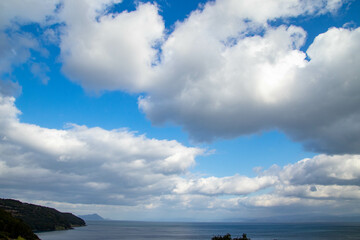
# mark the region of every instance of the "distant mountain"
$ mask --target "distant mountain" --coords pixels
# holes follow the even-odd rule
[[[86,221],[101,221],[106,220],[100,216],[99,215],[95,213],[96,214],[80,215],[78,216]]]
[[[43,231],[64,230],[79,226],[85,226],[86,224],[84,220],[70,213],[64,213],[60,212],[55,209],[32,204],[24,203],[17,200],[9,199],[0,199],[0,209],[2,209],[9,213],[14,217],[21,220],[25,223],[34,231]]]

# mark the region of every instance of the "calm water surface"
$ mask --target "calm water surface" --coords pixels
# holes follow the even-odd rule
[[[210,240],[215,235],[222,235],[229,233],[234,237],[241,236],[244,232],[253,240],[271,240],[275,239],[280,240],[327,240],[331,239],[346,240],[360,240],[360,223],[329,223],[323,224],[319,223],[311,224],[270,224],[226,223],[174,223],[138,222],[116,221],[88,221],[87,226],[65,231],[46,232],[36,234],[43,240],[97,240],[101,239],[112,240],[124,239],[139,240],[173,240]]]

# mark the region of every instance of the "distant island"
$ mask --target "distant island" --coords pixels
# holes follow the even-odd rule
[[[99,215],[95,213],[93,214],[83,215],[79,215],[80,218],[86,221],[101,221],[106,220]]]
[[[62,213],[55,209],[51,208],[27,203],[23,203],[17,200],[9,199],[0,199],[0,234],[2,234],[0,239],[16,239],[19,235],[23,238],[32,240],[33,239],[38,239],[36,235],[32,237],[24,234],[27,234],[26,225],[30,231],[35,232],[45,231],[64,230],[71,229],[75,227],[85,226],[86,224],[84,220],[70,213]],[[12,237],[17,234],[18,236]]]

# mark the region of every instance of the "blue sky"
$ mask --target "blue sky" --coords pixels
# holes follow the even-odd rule
[[[43,1],[33,0],[28,2],[4,1],[0,4],[0,98],[0,187],[3,198],[14,198],[55,207],[80,214],[96,212],[108,218],[136,220],[191,220],[195,221],[264,218],[302,215],[339,218],[359,216],[360,142],[359,58],[356,53],[360,51],[360,2],[335,0],[321,1],[248,1],[244,0],[192,1],[176,1],[168,0],[150,1],[80,0],[75,2],[64,0]]]

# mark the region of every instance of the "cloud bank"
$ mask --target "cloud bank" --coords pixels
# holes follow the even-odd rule
[[[186,216],[200,212],[205,220],[216,212],[218,218],[241,215],[255,217],[279,215],[280,209],[292,214],[302,213],[327,212],[333,215],[359,215],[360,181],[359,155],[360,135],[360,71],[358,66],[360,47],[360,28],[331,28],[316,37],[307,50],[302,50],[308,34],[302,27],[286,23],[290,18],[313,17],[336,12],[344,3],[338,0],[320,1],[261,1],[261,8],[258,1],[220,0],[208,3],[193,12],[182,22],[177,22],[172,32],[166,30],[157,5],[149,3],[139,3],[135,11],[112,12],[108,9],[122,1],[65,1],[40,2],[4,1],[0,3],[0,78],[7,79],[13,68],[28,61],[33,51],[44,52],[42,45],[45,40],[59,47],[63,73],[87,90],[96,92],[118,90],[139,94],[139,107],[154,124],[172,122],[184,127],[195,140],[209,141],[221,138],[231,138],[273,129],[285,132],[294,140],[302,143],[306,149],[323,153],[310,159],[305,159],[282,167],[276,166],[258,173],[254,178],[237,175],[224,177],[200,176],[191,172],[198,156],[204,153],[204,149],[185,146],[176,141],[151,139],[125,129],[108,130],[70,124],[63,129],[49,129],[19,121],[20,110],[16,108],[14,94],[20,87],[16,83],[0,81],[0,189],[7,196],[33,201],[41,196],[43,200],[55,206],[85,212],[96,209],[110,217],[121,212],[126,220],[138,213],[167,217]],[[21,31],[19,26],[35,22],[43,28],[42,39]],[[46,82],[51,80],[46,76],[47,66],[33,64],[30,70]],[[285,22],[277,26],[271,22],[281,19]]]
[[[259,1],[220,0],[208,3],[193,12],[182,22],[177,22],[172,32],[168,34],[157,5],[149,3],[139,3],[134,11],[117,12],[108,10],[122,1],[82,1],[50,1],[32,13],[24,13],[23,8],[16,8],[16,3],[3,3],[2,28],[13,29],[20,24],[36,22],[44,26],[56,26],[51,24],[60,22],[60,26],[48,28],[43,37],[58,38],[63,72],[73,81],[79,84],[89,91],[98,93],[107,90],[123,90],[140,95],[139,107],[154,124],[174,123],[181,126],[197,141],[211,141],[224,138],[231,138],[276,129],[285,133],[293,140],[302,143],[306,150],[322,153],[333,154],[359,153],[360,136],[359,113],[360,70],[357,66],[360,59],[356,52],[360,51],[360,28],[331,28],[317,36],[306,51],[300,50],[306,40],[307,33],[301,27],[287,23],[290,18],[319,16],[325,14],[334,14],[345,2],[339,0],[325,1],[265,1],[259,9]],[[0,34],[1,43],[0,50],[5,57],[0,63],[0,72],[10,72],[12,65],[24,63],[30,56],[30,50],[42,51],[40,44],[32,35],[11,32]],[[50,79],[45,75],[49,68],[43,64],[32,66],[33,74],[46,82]],[[284,24],[276,25],[271,23],[282,19]]]
[[[155,125],[170,122],[183,126],[193,139],[200,141],[210,141],[220,138],[231,138],[276,129],[284,132],[294,140],[302,143],[307,150],[332,154],[359,153],[359,96],[359,69],[357,65],[360,56],[352,54],[360,49],[360,29],[332,28],[316,37],[306,52],[300,50],[306,40],[306,31],[298,26],[287,24],[276,26],[270,22],[280,19],[284,20],[304,16],[317,16],[330,13],[334,14],[344,3],[340,1],[267,1],[259,9],[257,1],[218,0],[205,5],[194,11],[182,22],[177,22],[172,32],[167,34],[157,5],[141,2],[134,11],[107,14],[104,9],[115,1],[106,1],[102,4],[94,4],[90,1],[64,1],[58,18],[66,24],[61,35],[61,57],[65,74],[89,91],[122,90],[143,94],[139,99],[139,107]]]
[[[317,36],[306,52],[300,50],[306,39],[306,33],[302,28],[292,25],[271,26],[266,22],[272,19],[326,11],[326,8],[321,10],[309,3],[309,9],[297,5],[284,12],[277,10],[275,2],[267,2],[272,6],[263,9],[275,9],[259,18],[249,10],[258,8],[245,8],[250,13],[225,14],[242,8],[231,1],[218,1],[215,3],[206,5],[203,11],[194,12],[184,23],[179,23],[162,47],[162,62],[155,68],[158,73],[157,78],[163,79],[164,84],[149,91],[148,95],[139,99],[139,106],[153,122],[159,124],[169,121],[183,126],[193,138],[202,141],[207,141],[219,138],[230,138],[275,129],[285,132],[294,140],[303,143],[307,150],[328,153],[359,153],[359,98],[359,69],[357,65],[359,58],[355,53],[360,49],[360,29],[331,28],[326,32]],[[223,25],[232,27],[224,30]],[[228,6],[228,2],[234,3]]]
[[[291,213],[300,208],[304,213],[313,211],[314,206],[327,207],[330,214],[335,214],[341,210],[343,215],[359,214],[356,207],[360,197],[360,155],[320,155],[282,167],[276,166],[261,172],[255,178],[237,175],[219,178],[198,176],[190,172],[196,157],[204,153],[203,149],[187,147],[175,141],[151,139],[124,129],[119,129],[110,131],[99,128],[89,128],[85,126],[70,125],[61,130],[44,128],[34,125],[19,122],[18,116],[21,112],[14,106],[14,97],[0,96],[0,187],[6,196],[33,201],[42,197],[41,203],[77,212],[97,211],[111,217],[123,217],[131,220],[137,211],[149,211],[153,214],[160,214],[164,211],[171,211],[171,215],[163,217],[168,219],[172,214],[184,217],[192,211],[202,211],[198,220],[206,219],[206,212],[219,211],[218,220],[225,216],[231,216],[243,211],[243,217],[262,217],[276,215],[279,207],[292,207]],[[110,206],[117,206],[118,212],[107,212]]]
[[[35,125],[20,123],[17,117],[19,112],[14,105],[14,97],[1,97],[0,106],[1,163],[1,188],[16,192],[29,192],[28,194],[43,192],[42,197],[50,199],[59,199],[70,202],[82,202],[135,204],[139,198],[146,199],[148,194],[155,195],[162,193],[171,192],[179,177],[195,164],[195,156],[204,153],[202,149],[186,147],[175,141],[148,139],[143,135],[139,135],[124,129],[109,131],[99,128],[88,128],[84,126],[70,125],[67,129],[61,130],[41,128]],[[4,189],[3,193],[11,193]]]

